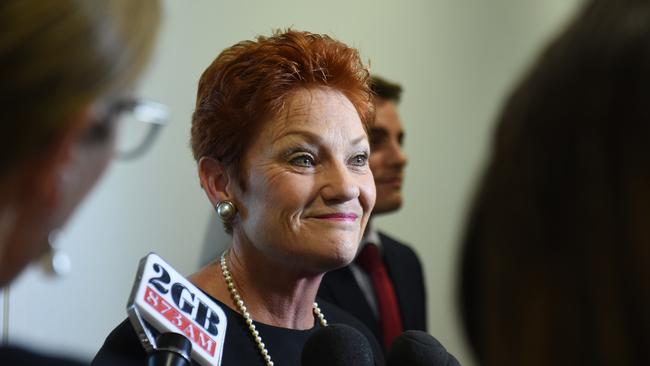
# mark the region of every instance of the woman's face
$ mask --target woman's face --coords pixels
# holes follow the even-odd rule
[[[367,135],[352,103],[341,93],[329,88],[299,89],[287,97],[284,111],[266,123],[245,155],[244,166],[246,190],[237,189],[236,200],[242,221],[234,229],[235,238],[249,243],[269,257],[300,271],[319,273],[345,265],[353,259],[375,201],[375,188],[372,174],[368,166],[369,146]]]
[[[92,108],[88,107],[82,109],[63,136],[51,143],[51,147],[35,158],[29,165],[31,173],[26,175],[39,177],[32,187],[30,196],[15,203],[11,230],[3,236],[2,223],[4,215],[0,211],[0,285],[8,283],[30,262],[43,255],[49,250],[48,236],[52,230],[62,229],[78,205],[97,181],[106,167],[112,154],[114,131],[114,123],[107,120]],[[8,238],[9,243],[3,243]]]

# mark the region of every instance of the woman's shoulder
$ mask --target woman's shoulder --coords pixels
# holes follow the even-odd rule
[[[146,354],[130,321],[126,319],[115,328],[108,336],[92,362],[93,366],[116,364],[115,359],[124,360],[120,365],[129,364],[145,364]],[[252,341],[247,327],[241,316],[218,301],[219,305],[223,307],[228,319],[228,327],[222,364],[227,365],[246,365],[259,364],[255,345]],[[368,328],[355,318],[343,310],[319,298],[318,303],[328,322],[332,324],[343,324],[348,325],[358,330],[368,339],[373,351],[377,365],[384,365],[384,357],[378,342]],[[302,345],[309,335],[307,331],[297,331],[258,324],[258,328],[262,334],[269,336],[265,341],[271,349],[287,351],[287,345]],[[276,356],[279,360],[285,358],[285,352],[276,351]],[[299,354],[300,349],[292,349],[292,352]]]
[[[317,302],[323,313],[328,323],[333,324],[344,324],[352,327],[360,331],[368,340],[375,356],[376,364],[380,365],[384,365],[384,356],[379,343],[371,331],[360,321],[358,319],[339,307],[328,302],[320,298],[317,298]]]
[[[142,345],[134,328],[128,318],[113,329],[96,355],[91,364],[93,366],[116,365],[142,365],[146,364],[147,353]],[[250,337],[248,327],[242,318],[231,309],[221,303],[216,302],[224,310],[228,323],[221,364],[226,365],[262,365],[256,346]],[[241,352],[247,349],[251,352]]]
[[[107,337],[104,343],[97,353],[91,364],[92,366],[96,366],[110,364],[118,364],[113,360],[124,360],[124,363],[136,363],[140,365],[145,364],[147,354],[133,326],[128,318],[114,328]],[[208,295],[224,312],[229,322],[232,317],[233,311],[226,306],[221,302],[212,296]]]
[[[136,333],[128,318],[126,319],[116,327],[107,337],[104,343],[96,355],[91,364],[94,366],[114,364],[116,359],[134,363],[145,364],[146,353],[140,342]]]

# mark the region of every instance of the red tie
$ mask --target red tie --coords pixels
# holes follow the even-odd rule
[[[382,260],[377,246],[368,242],[362,250],[357,259],[358,263],[371,277],[378,305],[380,319],[380,323],[383,333],[383,340],[385,348],[389,349],[393,341],[403,330],[396,296],[392,282],[388,275],[386,268]]]

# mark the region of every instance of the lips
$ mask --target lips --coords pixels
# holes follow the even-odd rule
[[[340,221],[356,221],[358,218],[360,216],[354,213],[348,213],[342,212],[344,213],[332,213],[320,215],[317,215],[313,216],[314,218],[327,220]]]

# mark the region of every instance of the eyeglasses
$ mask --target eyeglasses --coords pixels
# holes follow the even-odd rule
[[[153,101],[138,99],[128,99],[117,102],[112,108],[118,116],[118,120],[117,133],[115,139],[115,148],[114,157],[120,160],[131,160],[139,157],[145,153],[153,143],[161,128],[167,121],[169,117],[169,111],[167,106]]]

